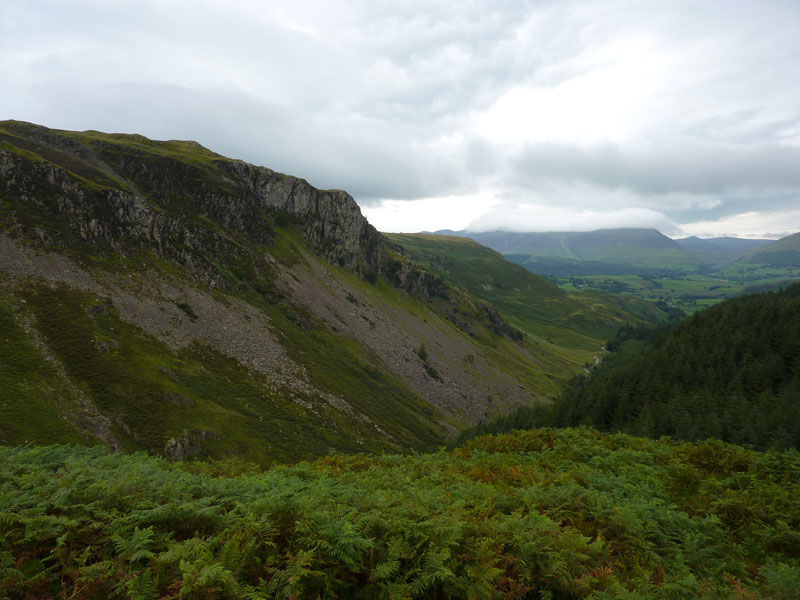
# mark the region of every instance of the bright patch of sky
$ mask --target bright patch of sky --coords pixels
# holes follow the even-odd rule
[[[474,0],[470,1],[298,0],[291,2],[188,0],[6,0],[0,4],[0,118],[25,120],[56,128],[140,133],[158,139],[194,139],[220,153],[303,177],[319,187],[345,189],[354,196],[371,222],[385,232],[453,229],[572,230],[605,227],[655,227],[670,235],[778,236],[800,230],[800,46],[800,4],[793,0],[753,2],[662,0]]]

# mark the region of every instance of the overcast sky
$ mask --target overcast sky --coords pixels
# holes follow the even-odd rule
[[[318,187],[350,191],[372,223],[385,232],[443,229],[586,230],[608,227],[655,227],[669,235],[776,237],[800,231],[800,3],[796,0],[597,0],[583,1],[443,0],[275,0],[1,0],[0,13],[0,119],[27,120],[55,128],[140,133],[156,139],[193,139],[218,152],[305,178]]]

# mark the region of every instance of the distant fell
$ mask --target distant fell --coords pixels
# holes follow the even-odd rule
[[[778,282],[795,280],[800,278],[800,232],[780,239],[764,244],[740,254],[723,265],[725,271],[734,277],[738,277],[752,285],[763,286]]]
[[[764,264],[780,266],[796,266],[800,267],[800,233],[796,233],[765,245],[761,246],[747,254],[745,258],[751,263],[758,264]]]
[[[674,240],[680,245],[693,253],[705,263],[709,265],[722,266],[731,262],[758,248],[771,244],[775,240],[763,239],[753,239],[729,237],[709,238],[700,238],[694,236],[686,238]]]
[[[698,251],[747,251],[773,242],[775,240],[767,239],[756,239],[731,237],[701,238],[694,236],[684,238],[673,240],[686,249]]]
[[[486,232],[462,232],[467,236],[506,255],[515,255],[517,261],[526,266],[527,260],[519,260],[523,256],[528,256],[533,263],[543,258],[553,258],[584,262],[588,261],[614,264],[640,268],[652,267],[682,271],[695,271],[701,266],[702,260],[673,240],[654,229],[605,229],[587,232],[535,232],[523,233],[502,231]]]

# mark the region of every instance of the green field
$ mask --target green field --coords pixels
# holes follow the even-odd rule
[[[706,275],[702,274],[691,274],[667,277],[655,277],[635,275],[611,275],[555,276],[550,278],[566,291],[576,291],[594,289],[616,294],[621,294],[679,308],[687,314],[692,314],[698,310],[718,303],[726,299],[746,293],[776,289],[800,277],[800,269],[788,267],[764,267],[757,270],[731,270]]]

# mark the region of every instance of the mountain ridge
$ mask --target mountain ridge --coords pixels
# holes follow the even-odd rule
[[[725,251],[755,248],[775,241],[770,239],[764,239],[742,238],[726,236],[709,238],[700,238],[696,236],[690,236],[691,237],[673,239],[675,242],[689,249],[702,251],[707,250],[714,250]]]
[[[758,247],[747,253],[742,259],[752,263],[759,263],[773,265],[796,265],[800,264],[800,233],[796,233],[775,241],[769,244]]]
[[[509,259],[536,273],[552,277],[565,278],[587,276],[622,276],[682,278],[691,275],[716,277],[722,287],[731,279],[741,286],[782,284],[800,276],[800,244],[791,241],[800,239],[791,235],[779,240],[761,240],[727,237],[701,239],[695,236],[673,240],[654,229],[623,228],[578,232],[530,232],[526,233],[505,231],[479,232],[441,230],[442,235],[467,236],[500,252]]]
[[[507,255],[516,255],[540,258],[544,257],[580,261],[593,261],[609,263],[623,263],[627,265],[643,267],[652,265],[654,261],[665,267],[681,270],[695,269],[701,262],[697,257],[671,239],[654,229],[628,228],[618,228],[581,232],[534,232],[522,233],[502,231],[490,232],[458,232]]]

